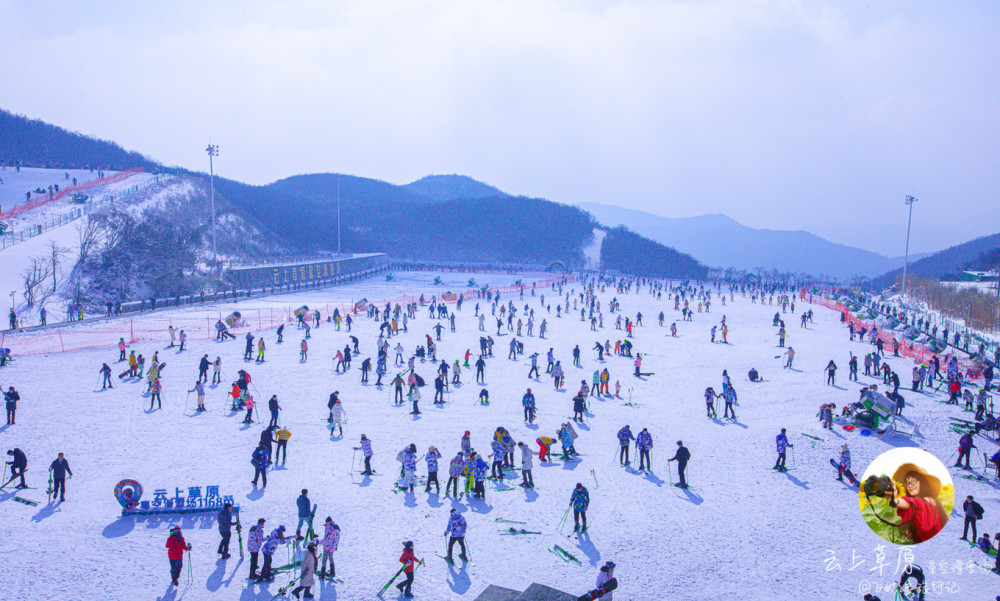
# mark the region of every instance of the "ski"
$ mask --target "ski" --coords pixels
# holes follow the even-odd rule
[[[524,530],[525,529],[516,529],[512,527],[505,530],[497,530],[502,535],[508,535],[531,534],[542,534],[541,532]]]
[[[559,553],[564,555],[570,560],[578,564],[582,565],[579,559],[578,559],[567,551],[558,545],[554,545],[554,549]]]
[[[823,439],[819,437],[812,435],[804,433],[801,433],[801,435],[815,440],[818,441],[823,441]]]
[[[494,522],[510,523],[515,524],[521,524],[523,525],[527,523],[525,522],[509,520],[501,518],[495,518]]]
[[[19,496],[15,496],[14,499],[17,502],[27,505],[32,506],[36,506],[39,504],[37,501],[33,501]]]
[[[565,562],[567,562],[571,561],[559,553],[553,548],[549,548],[548,551],[552,553]]]

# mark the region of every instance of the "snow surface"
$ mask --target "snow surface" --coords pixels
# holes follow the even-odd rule
[[[259,517],[295,529],[295,500],[303,486],[318,506],[317,524],[329,514],[344,529],[336,561],[341,584],[320,583],[312,592],[320,599],[370,599],[397,569],[402,540],[413,540],[426,565],[416,571],[415,595],[422,599],[473,599],[490,583],[521,590],[534,581],[578,594],[591,589],[600,565],[613,559],[620,584],[615,599],[859,599],[867,583],[890,584],[901,548],[883,542],[860,519],[856,491],[838,482],[829,462],[848,441],[857,474],[886,449],[918,445],[946,461],[957,445],[946,418],[963,412],[933,396],[906,392],[905,428],[912,418],[925,438],[862,436],[839,429],[823,430],[815,416],[820,403],[831,401],[841,406],[858,398],[858,386],[846,380],[848,351],[861,355],[871,349],[849,340],[835,312],[816,307],[815,324],[800,330],[797,315],[787,315],[788,341],[797,351],[794,370],[781,370],[771,318],[777,307],[752,304],[744,296],[683,323],[672,304],[635,289],[629,294],[599,293],[603,309],[617,295],[626,315],[644,314],[633,341],[652,377],[632,377],[632,359],[614,356],[597,364],[591,346],[621,334],[606,311],[604,329],[595,335],[579,317],[542,313],[551,326],[548,340],[524,337],[526,355],[516,362],[506,359],[510,333],[496,336],[495,321],[487,316],[487,330],[498,342],[485,370],[492,404],[480,407],[472,370],[465,369],[447,407],[437,408],[425,388],[419,420],[391,402],[391,389],[359,384],[359,361],[374,352],[378,325],[360,316],[353,327],[363,351],[348,375],[334,375],[331,356],[350,339],[329,324],[313,330],[308,363],[298,362],[299,330],[287,326],[282,346],[266,331],[267,363],[242,362],[243,341],[194,340],[183,354],[160,343],[137,343],[136,351],[168,363],[162,377],[164,409],[150,412],[141,383],[126,383],[102,393],[97,385],[102,361],[122,372],[113,348],[20,358],[0,371],[0,384],[21,391],[17,425],[0,427],[5,448],[19,447],[27,453],[29,489],[22,496],[41,501],[37,508],[16,503],[12,492],[0,492],[0,599],[270,600],[288,578],[244,589],[250,559],[240,560],[234,535],[231,560],[218,561],[215,515],[122,518],[112,489],[123,477],[139,480],[149,500],[155,488],[217,485],[241,504],[244,534]],[[592,415],[578,428],[581,463],[535,465],[535,491],[494,492],[490,481],[485,501],[391,492],[396,452],[413,441],[422,454],[432,444],[442,452],[442,477],[465,429],[478,450],[485,450],[497,425],[537,449],[536,436],[551,435],[571,414],[571,399],[579,381],[607,365],[626,398],[592,400]],[[374,279],[339,288],[144,315],[165,330],[171,319],[192,313],[214,320],[220,312],[331,303],[456,290],[473,274],[480,284],[511,285],[514,275],[398,272],[393,282]],[[963,521],[956,513],[937,538],[907,549],[933,582],[954,588],[927,599],[987,599],[1000,590],[999,577],[975,566],[985,557],[958,539]],[[264,424],[244,425],[225,399],[240,367],[250,370],[260,403],[276,393],[283,407],[282,423],[292,430],[287,467],[270,471],[266,491],[252,488],[250,458]],[[655,475],[632,474],[618,466],[616,432],[625,424],[652,432]],[[454,570],[434,555],[444,551],[443,529],[452,506],[467,515],[473,565]],[[164,544],[170,524],[181,523],[192,546],[193,582],[171,590]],[[473,298],[457,314],[457,333],[444,330],[438,356],[451,362],[479,344]],[[720,391],[722,369],[728,369],[739,396],[738,422],[706,419],[702,394],[707,385]],[[555,532],[577,481],[590,489],[589,534],[578,541]],[[199,357],[223,358],[223,385],[207,390],[207,412],[199,415],[184,404],[196,377]],[[527,380],[528,354],[551,348],[567,370],[566,391],[554,390],[550,379]],[[65,504],[46,505],[46,466],[64,451],[74,472]],[[957,499],[973,493],[986,510],[980,531],[995,531],[1000,502],[989,484],[956,478]],[[691,451],[690,491],[671,487],[667,464],[680,438]],[[347,474],[361,432],[373,439],[375,478]],[[326,431],[327,398],[339,389],[349,421],[344,440]],[[435,324],[424,307],[399,340],[409,354]],[[788,474],[773,473],[776,433],[786,426],[794,447]],[[538,401],[538,428],[523,423],[520,397],[529,385]],[[495,517],[521,521],[543,535],[501,536]],[[707,330],[726,314],[730,344],[710,344]],[[840,387],[824,386],[823,368],[832,357],[840,364]],[[565,563],[546,550],[555,543],[571,551],[584,565]],[[431,387],[436,365],[429,362],[416,367]],[[754,365],[768,381],[751,385],[744,374]],[[539,297],[503,298],[540,310]],[[889,357],[890,364],[907,377],[909,361]],[[584,367],[572,367],[571,349],[580,345]],[[996,443],[979,436],[979,451],[993,453]],[[669,323],[677,320],[679,338],[668,336]],[[665,328],[655,325],[658,311],[666,312]],[[827,570],[831,550],[841,569]],[[884,573],[879,577],[878,552],[884,552]],[[431,285],[440,274],[446,286]],[[84,323],[72,328],[107,327]]]

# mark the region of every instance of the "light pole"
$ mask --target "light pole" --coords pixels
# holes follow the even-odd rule
[[[912,220],[912,208],[917,199],[911,195],[907,195],[904,200],[904,203],[909,206],[909,212],[904,260],[903,280],[902,281],[901,299],[905,301],[906,280],[908,261],[908,251],[910,232],[910,228]]]
[[[218,155],[219,149],[218,145],[214,145],[210,143],[207,147],[206,150],[210,159],[210,189],[212,220],[212,239],[213,261],[213,268],[217,267],[218,263],[216,245],[216,221],[214,197],[214,172],[213,157]]]
[[[341,223],[340,204],[339,181],[338,177],[337,184],[337,250],[337,255],[339,259],[341,252]]]

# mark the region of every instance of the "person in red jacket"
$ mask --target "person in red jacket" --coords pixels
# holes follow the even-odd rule
[[[184,552],[191,549],[191,547],[182,536],[180,525],[174,525],[170,531],[170,535],[165,545],[168,551],[168,557],[170,565],[172,586],[179,586],[179,578],[183,565],[183,558]]]
[[[412,597],[411,588],[414,578],[414,572],[417,560],[414,554],[412,541],[405,541],[403,544],[403,551],[401,556],[399,562],[404,564],[404,573],[406,580],[396,585],[402,593],[404,597]]]

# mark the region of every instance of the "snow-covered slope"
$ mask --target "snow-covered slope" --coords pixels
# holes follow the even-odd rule
[[[962,413],[936,396],[908,393],[904,425],[913,420],[926,438],[862,436],[839,429],[822,430],[815,417],[819,403],[856,401],[859,387],[843,378],[838,387],[824,386],[823,367],[833,357],[845,371],[849,352],[866,353],[871,348],[848,340],[836,313],[817,308],[815,324],[803,330],[789,314],[789,342],[798,353],[794,370],[781,370],[771,318],[776,309],[739,297],[683,323],[671,303],[645,293],[615,294],[609,290],[599,295],[603,308],[616,295],[626,315],[644,314],[633,340],[651,377],[634,378],[631,358],[613,356],[599,364],[589,348],[622,335],[609,314],[596,334],[580,318],[546,313],[537,296],[503,298],[542,312],[551,330],[546,340],[524,336],[525,354],[552,349],[568,373],[565,390],[554,390],[551,379],[527,380],[528,356],[507,360],[510,334],[487,315],[486,327],[498,344],[485,369],[491,405],[476,403],[480,388],[467,368],[442,409],[430,404],[435,363],[417,363],[417,372],[427,380],[420,417],[392,404],[390,390],[359,383],[359,360],[374,355],[377,324],[361,316],[353,324],[362,352],[347,375],[334,375],[331,356],[350,339],[327,323],[312,331],[308,362],[299,362],[300,331],[289,325],[282,346],[266,331],[267,363],[243,362],[243,341],[193,340],[183,354],[160,343],[137,344],[136,351],[165,361],[163,409],[150,411],[143,384],[129,381],[102,393],[97,371],[103,361],[122,371],[116,348],[22,358],[0,372],[3,387],[13,385],[22,393],[16,425],[0,428],[4,445],[27,452],[29,490],[22,495],[42,502],[36,508],[15,503],[10,492],[0,493],[0,559],[4,567],[0,597],[10,599],[269,600],[289,578],[244,589],[249,557],[240,562],[235,536],[232,559],[218,562],[215,516],[121,518],[112,490],[121,478],[137,478],[147,492],[216,484],[240,503],[245,528],[265,516],[268,528],[296,525],[295,499],[303,487],[318,506],[317,523],[331,515],[344,530],[335,563],[343,584],[321,584],[312,590],[318,599],[369,600],[397,569],[401,541],[412,539],[427,564],[416,571],[417,599],[470,601],[490,583],[521,590],[533,581],[578,593],[591,589],[600,564],[616,561],[620,600],[793,599],[857,599],[866,587],[896,581],[900,550],[871,533],[859,515],[856,491],[838,482],[828,462],[849,442],[858,474],[883,450],[917,444],[946,461],[957,440],[947,429],[947,416]],[[414,442],[422,454],[432,444],[442,452],[442,477],[465,429],[471,431],[474,448],[485,452],[498,425],[534,448],[538,435],[552,436],[571,413],[572,390],[604,366],[623,384],[622,398],[592,399],[588,422],[578,427],[582,462],[536,465],[536,489],[498,492],[490,481],[485,501],[391,492],[397,451]],[[199,316],[210,321],[235,309],[251,316],[256,311],[435,293],[462,288],[470,273],[444,273],[445,286],[433,286],[434,273],[403,272],[390,282],[369,280],[341,288],[138,316],[165,330],[173,318]],[[975,566],[985,558],[958,539],[963,521],[956,514],[937,538],[908,550],[936,585],[958,593],[928,598],[986,599],[998,592],[999,577]],[[250,371],[258,401],[277,395],[282,407],[281,423],[292,430],[287,465],[270,471],[266,490],[252,488],[249,458],[264,424],[246,425],[228,408],[226,393],[241,367]],[[625,424],[653,434],[653,474],[632,474],[618,466],[616,432]],[[444,328],[437,355],[450,363],[478,347],[480,333],[472,299],[457,313],[455,333]],[[473,565],[453,569],[434,555],[443,552],[445,524],[451,507],[467,516]],[[181,524],[192,547],[193,583],[171,590],[164,544],[172,523]],[[738,421],[706,419],[702,393],[708,385],[720,389],[721,370],[728,369],[739,396]],[[578,481],[590,489],[589,533],[577,541],[555,531]],[[223,385],[208,389],[207,413],[194,413],[193,386],[200,356],[223,358]],[[45,505],[46,466],[64,451],[73,470],[66,503]],[[980,529],[994,531],[1000,506],[995,490],[985,483],[955,479],[957,498],[973,493],[987,511]],[[408,356],[438,322],[422,308],[405,333],[387,344],[402,343]],[[327,397],[338,389],[349,420],[343,439],[326,430]],[[361,433],[373,440],[375,478],[349,473]],[[784,426],[795,444],[788,474],[773,473],[775,435]],[[677,439],[691,450],[688,491],[670,486]],[[520,399],[528,386],[538,398],[537,426],[524,424]],[[542,535],[502,536],[496,517],[519,521]],[[726,314],[730,344],[710,344],[707,330]],[[509,285],[515,276],[475,274],[479,284]],[[583,563],[565,563],[545,549],[558,543]],[[755,366],[767,381],[752,385],[744,375]],[[908,375],[908,360],[889,357],[890,365]],[[980,451],[993,453],[996,443],[977,436]],[[571,349],[582,348],[582,367],[572,367]],[[671,339],[667,327],[676,319],[681,336]],[[664,328],[655,323],[659,311],[667,313]],[[552,304],[556,293],[545,289],[545,303]],[[564,292],[580,293],[577,282]],[[275,563],[287,562],[282,548]]]

